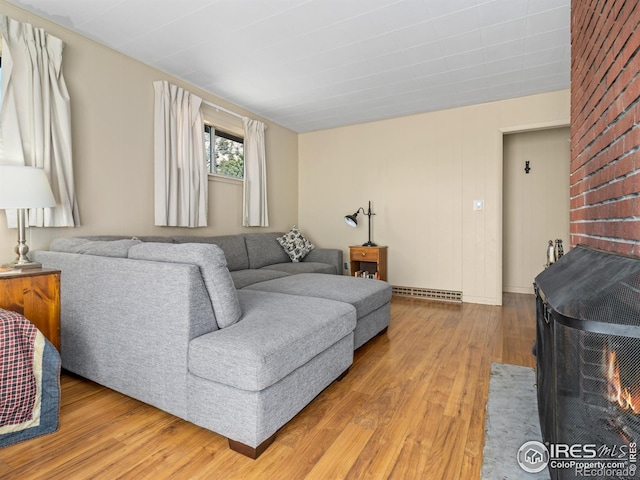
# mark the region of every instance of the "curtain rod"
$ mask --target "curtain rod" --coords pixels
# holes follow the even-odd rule
[[[244,116],[227,109],[214,103],[207,101],[203,99],[202,101],[204,104],[216,109],[217,110],[222,111],[226,113],[241,119],[245,118],[244,117]]]

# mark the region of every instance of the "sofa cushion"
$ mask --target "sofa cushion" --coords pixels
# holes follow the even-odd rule
[[[189,369],[194,375],[237,388],[250,391],[259,391],[277,382],[352,332],[356,324],[355,309],[350,305],[325,299],[242,290],[238,294],[244,315],[239,322],[225,329],[203,335],[192,340],[189,346]]]
[[[304,273],[320,273],[335,274],[335,267],[334,265],[318,262],[288,262],[286,263],[280,263],[263,267],[260,271],[268,270],[281,272],[290,275]]]
[[[252,269],[240,270],[231,272],[231,276],[233,280],[234,284],[237,289],[240,289],[252,284],[289,275],[289,274],[281,271],[273,270],[268,270],[266,267],[262,269]]]
[[[57,238],[53,240],[50,245],[50,250],[59,252],[85,254],[101,256],[127,258],[130,247],[143,243],[138,239],[134,239],[130,238],[117,240],[94,240],[77,237],[71,237],[69,238]]]
[[[133,237],[139,239],[144,242],[169,243],[174,243],[174,241],[172,237],[162,236],[150,235],[146,235],[148,236],[139,236]]]
[[[278,236],[282,236],[283,232],[269,232],[265,233],[261,233],[247,234],[244,236],[249,260],[249,268],[254,269],[259,269],[265,266],[280,263],[291,262],[290,258],[277,241]]]
[[[174,236],[173,239],[176,243],[209,243],[218,245],[223,251],[225,255],[228,269],[231,271],[249,269],[249,259],[247,255],[247,250],[243,235],[226,235],[224,236],[212,236],[202,237],[180,236]]]
[[[218,326],[221,329],[232,325],[238,321],[242,313],[233,281],[227,268],[224,252],[215,244],[174,244],[146,242],[132,247],[129,251],[129,257],[134,259],[193,264],[199,267],[212,304]]]
[[[89,236],[81,236],[77,237],[91,240],[108,240],[110,241],[126,239],[137,239],[146,242],[175,243],[174,242],[172,237],[151,235],[143,236],[136,236],[114,235],[91,235]]]
[[[391,285],[386,282],[378,280],[357,278],[349,276],[309,273],[299,274],[254,284],[246,287],[245,290],[255,290],[305,296],[314,296],[326,298],[351,304],[356,308],[358,320],[391,300],[392,294]]]
[[[290,231],[276,238],[278,242],[289,256],[292,262],[300,262],[303,258],[307,256],[309,252],[315,248],[315,247],[297,228],[295,224]]]

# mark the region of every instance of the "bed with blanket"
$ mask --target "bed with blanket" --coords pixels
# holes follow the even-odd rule
[[[59,353],[34,325],[18,313],[6,310],[0,308],[0,448],[57,431],[58,427],[60,398],[60,371],[61,363]]]

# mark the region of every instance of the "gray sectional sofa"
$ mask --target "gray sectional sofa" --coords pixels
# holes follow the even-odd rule
[[[33,251],[31,256],[45,267],[61,269],[61,351],[63,368],[227,437],[231,448],[255,459],[273,440],[275,433],[336,379],[347,372],[353,360],[353,351],[388,328],[390,317],[391,286],[385,282],[341,276],[342,251],[316,248],[301,262],[292,262],[276,240],[280,232],[216,237],[113,237],[65,238],[52,241],[49,251]]]

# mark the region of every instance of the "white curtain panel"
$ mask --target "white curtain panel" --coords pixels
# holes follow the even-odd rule
[[[262,122],[244,117],[243,121],[245,134],[244,139],[244,163],[245,167],[243,213],[243,226],[249,227],[254,226],[265,227],[269,226],[267,196],[267,183],[264,126]]]
[[[154,136],[155,200],[155,225],[162,226],[197,227],[207,226],[208,180],[204,148],[204,123],[200,108],[203,99],[179,87],[164,81],[155,81],[154,85],[155,95]]]
[[[70,108],[70,100],[62,72],[62,52],[65,45],[61,40],[30,24],[22,23],[0,14],[0,32],[3,38],[2,67],[2,85],[3,97],[0,112],[0,163],[31,166],[43,168],[47,174],[57,203],[56,207],[30,210],[28,225],[43,227],[72,227],[80,224],[73,177]],[[9,228],[16,228],[16,213],[7,211]]]

